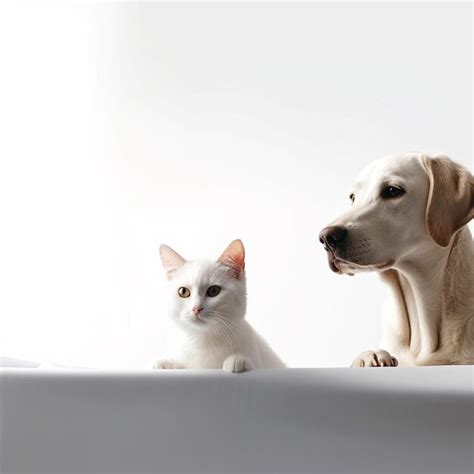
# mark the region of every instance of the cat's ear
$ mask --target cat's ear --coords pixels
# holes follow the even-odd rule
[[[185,259],[176,252],[173,249],[166,245],[162,244],[159,249],[162,262],[164,269],[165,269],[167,278],[171,279],[172,275],[185,263]]]
[[[219,258],[218,262],[230,268],[236,277],[238,277],[245,267],[245,250],[243,244],[241,240],[237,239],[237,240],[232,241]]]

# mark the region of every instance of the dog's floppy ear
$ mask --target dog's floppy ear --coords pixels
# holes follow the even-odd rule
[[[430,185],[425,216],[428,231],[435,242],[442,246],[448,246],[453,234],[472,219],[474,215],[474,178],[468,170],[444,156],[429,157],[423,156],[423,163],[429,177]]]

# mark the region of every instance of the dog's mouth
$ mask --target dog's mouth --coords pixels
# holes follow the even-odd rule
[[[336,273],[341,273],[341,272],[337,264],[338,263],[338,259],[332,251],[327,251],[328,261],[329,266],[332,271]]]
[[[339,274],[346,274],[352,277],[356,272],[369,271],[379,271],[384,270],[392,266],[394,262],[393,258],[379,263],[367,264],[361,264],[354,262],[350,260],[344,259],[338,256],[333,250],[327,251],[328,261],[329,266],[332,271]]]
[[[341,274],[345,273],[351,276],[355,274],[349,270],[353,269],[352,268],[353,263],[339,257],[332,251],[327,252],[328,259],[328,263],[331,270],[336,273]]]

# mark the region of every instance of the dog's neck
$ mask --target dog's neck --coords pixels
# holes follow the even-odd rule
[[[402,322],[401,333],[403,339],[402,344],[406,346],[411,354],[422,359],[431,355],[440,349],[442,333],[447,319],[470,313],[463,310],[462,305],[472,304],[473,271],[472,252],[472,239],[469,228],[465,227],[453,237],[449,247],[426,245],[416,249],[412,256],[408,256],[396,265],[395,274],[386,279],[395,291],[400,292],[405,314],[401,315]]]

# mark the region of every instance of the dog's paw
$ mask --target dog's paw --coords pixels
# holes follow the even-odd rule
[[[184,368],[183,365],[175,361],[167,359],[161,359],[156,361],[153,365],[153,369],[157,369],[161,370],[166,369],[180,369]]]
[[[398,366],[398,360],[388,352],[384,350],[379,350],[375,351],[367,351],[360,354],[352,363],[351,367],[394,367]]]
[[[223,366],[223,370],[229,372],[234,373],[238,373],[251,370],[253,366],[250,360],[241,355],[237,354],[234,354],[227,357],[224,361]]]

